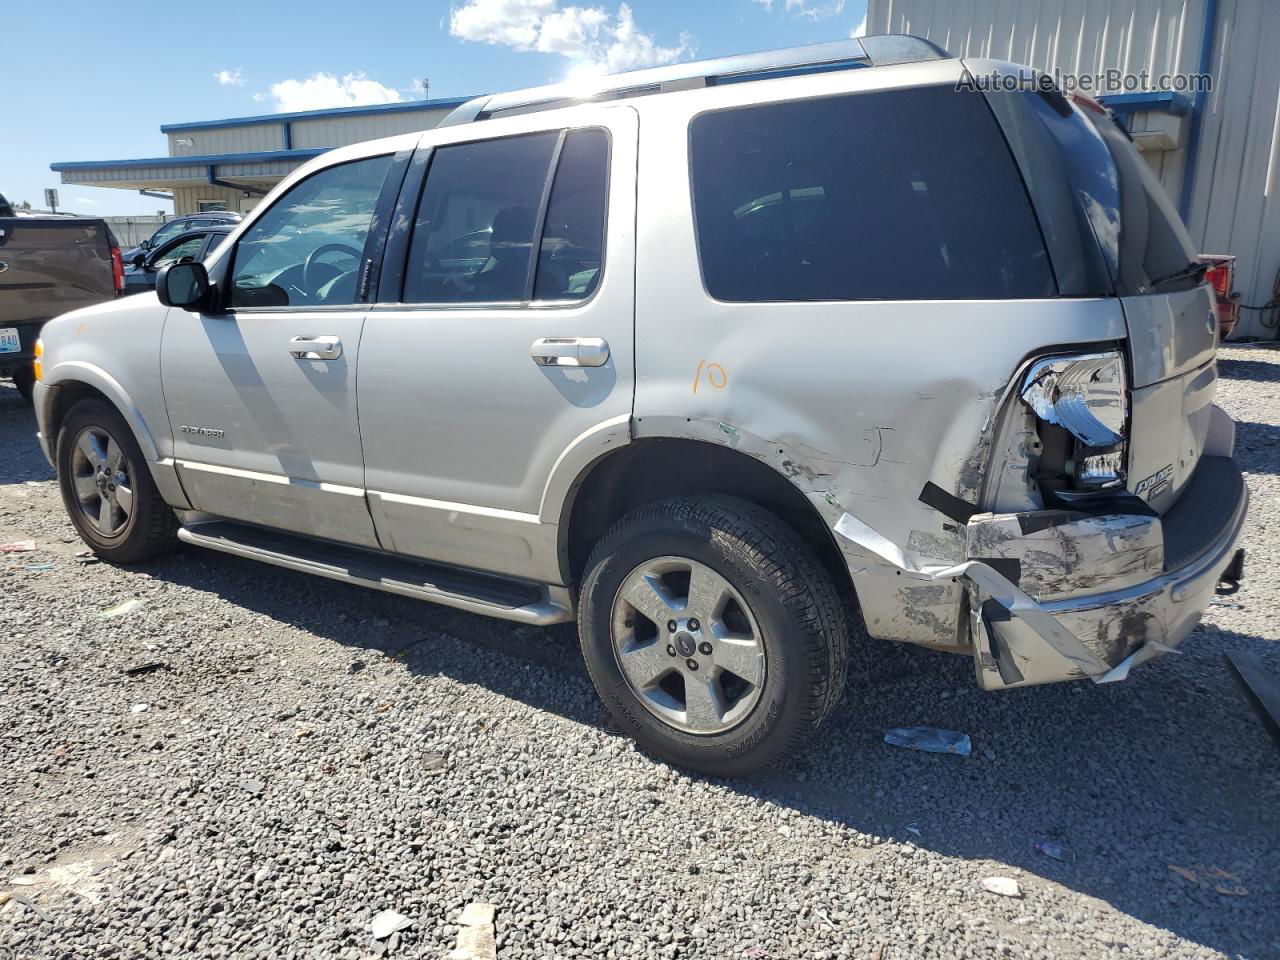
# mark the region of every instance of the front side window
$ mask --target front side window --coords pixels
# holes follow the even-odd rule
[[[587,298],[596,287],[602,269],[609,139],[604,131],[593,129],[566,133],[548,196],[548,178],[561,134],[556,131],[441,147],[432,159],[411,242],[404,300],[415,303],[514,302]]]
[[[725,301],[980,299],[1036,298],[1056,295],[1056,287],[1037,222],[1016,167],[993,116],[981,96],[939,87],[875,92],[718,111],[695,117],[690,129],[693,199],[700,260],[708,293]]]
[[[387,155],[334,166],[321,171],[292,187],[243,234],[235,250],[229,301],[230,307],[343,305],[355,303],[363,254],[375,207],[393,158]]]
[[[181,240],[159,255],[150,265],[151,269],[156,270],[171,263],[179,262],[186,258],[193,258],[198,254],[205,239],[204,235],[198,235]]]

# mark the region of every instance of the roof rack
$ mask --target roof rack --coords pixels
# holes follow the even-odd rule
[[[474,98],[454,109],[438,126],[454,126],[504,115],[536,112],[583,102],[611,100],[718,85],[837,70],[944,59],[951,57],[944,49],[927,40],[906,34],[864,37],[742,55],[689,62],[610,75],[579,82],[569,82]]]

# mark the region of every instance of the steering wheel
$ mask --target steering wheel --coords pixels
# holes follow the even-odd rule
[[[312,272],[321,257],[329,253],[337,252],[345,254],[354,258],[358,266],[364,252],[344,243],[331,242],[321,245],[310,252],[304,261],[302,269],[301,286],[312,298],[322,284],[312,284]],[[325,282],[333,278],[326,278]]]

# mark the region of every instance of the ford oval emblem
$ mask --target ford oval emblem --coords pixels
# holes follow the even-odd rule
[[[1208,328],[1211,333],[1216,332],[1217,326],[1217,316],[1215,311],[1211,309],[1207,314],[1207,324]]]

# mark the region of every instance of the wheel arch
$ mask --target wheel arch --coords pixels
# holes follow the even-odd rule
[[[42,434],[46,437],[50,460],[56,469],[58,435],[69,411],[82,400],[95,399],[102,401],[119,413],[132,433],[154,482],[166,503],[177,509],[192,509],[183,489],[173,460],[161,457],[154,437],[138,409],[118,382],[99,368],[80,362],[59,365],[57,370],[63,374],[56,378],[46,377],[43,383],[51,389],[45,416],[40,425]]]
[[[830,528],[814,504],[789,477],[757,457],[717,443],[691,438],[656,436],[638,438],[597,458],[581,472],[564,502],[559,524],[559,550],[566,583],[580,583],[588,555],[596,541],[621,517],[643,505],[673,496],[722,494],[739,497],[771,511],[815,548],[826,571],[851,608],[857,605],[856,590],[846,562]]]
[[[161,459],[156,441],[138,408],[118,381],[97,366],[81,361],[68,361],[57,365],[44,379],[43,383],[54,390],[45,428],[51,444],[56,446],[57,436],[67,412],[80,400],[94,397],[102,399],[117,410],[129,426],[146,460],[151,464]]]

